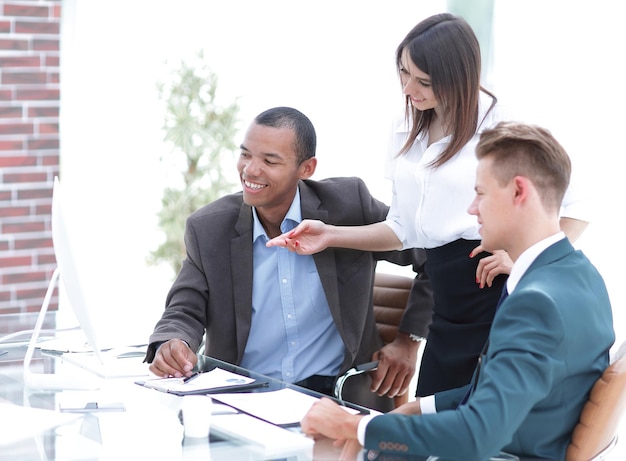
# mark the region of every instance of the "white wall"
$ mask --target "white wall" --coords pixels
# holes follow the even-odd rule
[[[144,258],[158,244],[160,236],[155,218],[166,173],[158,159],[168,152],[161,137],[162,112],[157,99],[156,82],[167,75],[166,59],[173,64],[184,58],[190,58],[202,47],[213,70],[219,75],[219,90],[225,102],[239,97],[241,127],[244,131],[251,119],[263,110],[276,105],[289,105],[300,109],[311,118],[318,132],[318,178],[336,175],[358,175],[367,180],[373,190],[382,197],[389,195],[389,186],[381,177],[391,106],[400,99],[394,64],[395,46],[418,20],[443,9],[444,1],[431,1],[427,7],[416,1],[321,1],[304,3],[282,0],[217,2],[198,0],[111,0],[96,2],[89,0],[69,0],[64,3],[62,75],[61,172],[64,191],[73,197],[74,214],[80,216],[83,240],[75,242],[86,261],[83,282],[103,320],[119,319],[114,336],[127,327],[127,334],[145,340],[162,312],[170,274],[168,269],[146,268]]]
[[[166,75],[165,59],[175,63],[202,48],[220,80],[219,88],[225,101],[238,97],[242,130],[258,112],[271,106],[292,105],[307,114],[317,127],[319,141],[317,178],[336,175],[361,175],[379,198],[389,200],[389,184],[381,178],[390,112],[402,101],[395,73],[394,54],[396,45],[416,22],[445,8],[445,1],[418,2],[413,0],[369,1],[356,0],[300,2],[274,0],[218,2],[195,0],[109,0],[105,1],[69,0],[64,3],[62,74],[61,172],[66,195],[72,195],[76,214],[80,215],[83,240],[77,241],[82,257],[90,263],[83,276],[94,301],[107,318],[134,318],[131,334],[146,337],[161,313],[170,275],[167,269],[146,268],[144,259],[160,240],[155,214],[160,205],[161,190],[166,174],[158,159],[167,153],[160,130],[162,115],[154,84]],[[577,172],[597,201],[597,217],[579,243],[597,264],[607,280],[615,307],[619,333],[623,337],[621,306],[626,303],[620,277],[624,251],[620,243],[618,173],[617,162],[623,154],[623,144],[615,138],[624,125],[624,70],[618,60],[623,60],[624,33],[611,1],[523,0],[496,1],[493,83],[497,95],[529,119],[552,129],[574,156]]]

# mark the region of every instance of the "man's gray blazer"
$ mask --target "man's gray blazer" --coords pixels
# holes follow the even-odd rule
[[[185,238],[187,256],[167,297],[165,311],[149,340],[148,362],[154,358],[156,343],[175,338],[185,340],[195,351],[199,347],[206,329],[207,335],[204,354],[234,364],[241,362],[251,326],[252,280],[253,275],[252,248],[253,215],[251,207],[243,203],[241,192],[219,199],[194,212],[187,220]],[[383,259],[420,268],[426,259],[422,250],[376,253],[344,249],[330,248],[313,256],[334,322],[345,345],[345,357],[340,373],[357,364],[370,361],[372,354],[383,345],[376,328],[372,306],[372,293],[374,274],[377,260]],[[346,225],[363,225],[384,221],[389,207],[371,196],[363,181],[357,178],[333,178],[319,181],[308,180],[300,181],[301,210],[303,219],[317,219],[329,224]],[[415,302],[414,309],[430,309],[433,303],[426,288],[423,303]]]

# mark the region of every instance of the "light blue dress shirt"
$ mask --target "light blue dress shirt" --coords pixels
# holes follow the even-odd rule
[[[252,323],[241,366],[293,384],[312,375],[337,375],[345,355],[345,346],[333,321],[313,257],[300,255],[279,247],[267,248],[265,244],[269,239],[253,207],[253,268]],[[281,231],[286,233],[302,221],[299,190],[281,226]]]

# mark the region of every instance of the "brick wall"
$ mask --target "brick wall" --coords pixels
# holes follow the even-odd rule
[[[0,1],[0,313],[21,313],[39,310],[55,265],[50,226],[51,194],[54,176],[59,173],[59,80],[61,0]],[[57,309],[58,303],[56,291],[49,309]]]

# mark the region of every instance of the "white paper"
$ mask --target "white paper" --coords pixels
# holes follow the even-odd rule
[[[255,416],[268,422],[278,425],[290,425],[299,423],[314,403],[320,399],[289,388],[285,388],[276,391],[244,393],[240,394],[212,394],[211,397],[216,400],[236,408],[244,412]],[[355,415],[358,411],[346,407],[342,407]]]
[[[159,378],[144,381],[142,385],[151,388],[167,392],[190,392],[214,389],[221,387],[237,386],[251,383],[255,381],[254,379],[247,377],[218,368],[216,368],[208,372],[202,372],[192,379],[186,382],[181,378]]]

